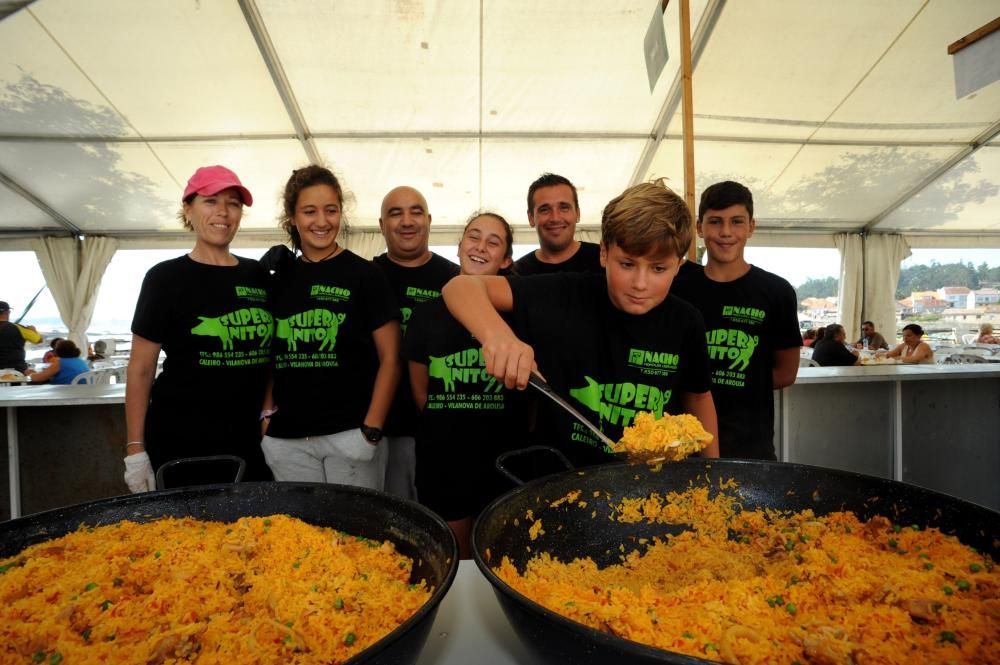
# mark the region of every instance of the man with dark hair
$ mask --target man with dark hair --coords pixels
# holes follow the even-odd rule
[[[14,369],[23,373],[29,373],[24,348],[26,340],[36,344],[42,340],[42,336],[36,332],[33,326],[23,326],[9,321],[11,308],[7,302],[0,300],[0,369]]]
[[[395,187],[383,199],[379,221],[388,251],[372,260],[387,276],[401,311],[404,334],[413,309],[417,304],[438,298],[445,283],[460,271],[457,265],[429,250],[429,231],[432,218],[426,199],[419,191],[411,187]],[[385,491],[413,501],[417,498],[415,480],[415,434],[418,412],[413,399],[407,368],[408,363],[403,361],[403,371],[392,406],[384,428],[389,448],[386,474]]]
[[[861,337],[854,345],[856,349],[867,349],[872,351],[888,349],[889,345],[882,335],[875,331],[875,327],[873,321],[863,321],[861,329]]]
[[[860,356],[857,350],[849,350],[846,345],[847,340],[845,328],[839,324],[831,324],[826,327],[826,331],[823,339],[816,342],[812,358],[821,366],[851,366],[860,364]]]
[[[708,260],[704,267],[689,261],[682,266],[671,292],[696,306],[704,317],[712,374],[712,394],[719,415],[720,456],[775,460],[773,391],[792,384],[797,376],[802,339],[799,332],[795,291],[785,279],[750,264],[744,258],[745,247],[756,226],[751,191],[739,183],[728,181],[712,185],[703,192],[698,211],[697,234],[704,239]]]
[[[530,185],[527,197],[527,213],[530,226],[536,229],[540,248],[524,256],[515,262],[515,272],[520,275],[548,274],[559,272],[580,272],[584,271],[603,272],[600,263],[600,248],[598,244],[574,240],[575,229],[580,217],[580,212],[576,187],[566,178],[557,174],[545,173]]]

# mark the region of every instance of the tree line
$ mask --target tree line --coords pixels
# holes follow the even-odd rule
[[[905,298],[915,291],[933,291],[946,286],[964,286],[974,290],[988,286],[994,287],[1000,284],[1000,266],[990,267],[984,262],[975,267],[971,262],[964,263],[960,262],[943,264],[933,261],[926,265],[915,265],[902,269],[895,294],[896,300]],[[808,297],[818,298],[836,297],[840,280],[834,277],[810,278],[795,289],[799,302]]]

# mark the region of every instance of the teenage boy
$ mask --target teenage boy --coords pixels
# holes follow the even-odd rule
[[[441,291],[449,311],[482,343],[486,371],[510,387],[525,388],[534,365],[558,394],[567,398],[612,440],[618,440],[639,411],[694,414],[716,439],[701,455],[718,457],[717,429],[701,316],[692,306],[667,293],[692,237],[689,212],[683,200],[659,181],[631,187],[608,204],[603,212],[600,260],[606,274],[568,273],[530,277],[499,277],[457,276]],[[578,465],[609,461],[608,452],[588,429],[546,399],[538,401],[537,438],[561,449]],[[514,326],[524,338],[519,338],[497,312],[513,312]]]
[[[773,391],[795,383],[799,363],[799,348],[803,342],[798,328],[796,297],[792,286],[781,277],[751,265],[744,258],[745,247],[755,228],[752,193],[738,182],[727,181],[714,184],[703,192],[699,206],[697,225],[698,236],[704,239],[709,261],[704,267],[688,261],[681,269],[672,292],[696,306],[704,317],[712,374],[712,391],[718,415],[721,444],[720,456],[775,460]]]
[[[545,173],[530,185],[527,196],[527,215],[530,226],[537,231],[540,248],[522,257],[515,262],[515,272],[523,276],[570,271],[588,271],[604,273],[600,261],[600,249],[598,244],[575,240],[575,228],[580,219],[580,212],[577,191],[571,181],[560,175]]]
[[[432,219],[426,199],[419,191],[411,187],[403,186],[392,189],[383,199],[379,221],[388,251],[372,260],[387,276],[400,308],[404,335],[412,311],[417,304],[438,298],[445,283],[459,271],[458,266],[429,250],[429,230]],[[385,434],[389,443],[385,490],[394,495],[413,500],[417,498],[415,479],[415,434],[418,412],[413,400],[407,369],[407,362],[403,362],[403,373],[385,427]]]

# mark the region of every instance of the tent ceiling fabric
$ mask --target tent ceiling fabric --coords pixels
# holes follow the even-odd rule
[[[678,2],[670,2],[664,22],[670,59],[650,94],[641,47],[656,1],[414,0],[88,0],[38,0],[32,3],[0,3],[14,10],[0,22],[0,250],[27,234],[87,233],[146,239],[174,234],[181,244],[189,241],[174,218],[183,184],[196,166],[222,162],[238,172],[257,200],[243,226],[263,238],[275,232],[281,189],[290,172],[316,154],[343,178],[355,201],[347,211],[353,229],[376,228],[382,195],[396,184],[411,184],[426,193],[437,227],[454,228],[480,207],[499,210],[526,235],[525,195],[528,184],[544,170],[564,174],[579,185],[583,224],[597,225],[604,205],[627,186],[648,145],[656,148],[642,179],[662,176],[683,191],[680,108],[668,120],[666,137],[655,143],[657,122],[679,70]],[[953,64],[947,45],[997,17],[996,0],[811,1],[789,0],[692,0],[692,32],[704,17],[707,40],[694,74],[696,191],[721,178],[739,179],[754,189],[760,232],[772,244],[801,245],[804,232],[828,246],[834,232],[871,231],[972,238],[978,244],[1000,243],[1000,82],[956,100]],[[987,145],[968,147],[979,136]]]

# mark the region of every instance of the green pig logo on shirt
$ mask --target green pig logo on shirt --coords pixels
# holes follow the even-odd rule
[[[627,428],[632,424],[637,413],[641,411],[650,411],[658,417],[662,416],[665,407],[670,401],[672,390],[661,390],[654,386],[629,382],[602,384],[588,376],[583,376],[587,383],[585,387],[570,389],[570,396],[592,411],[598,414],[601,421]]]
[[[190,329],[192,335],[217,337],[221,340],[223,350],[230,350],[234,348],[233,340],[260,340],[258,347],[264,347],[269,343],[273,335],[274,327],[274,322],[270,313],[266,310],[254,307],[235,310],[219,317],[210,317],[198,316],[199,323]]]
[[[333,350],[335,346],[339,327],[346,319],[346,313],[337,313],[321,308],[317,308],[304,311],[284,319],[280,318],[276,320],[276,332],[278,339],[285,339],[288,352],[295,352],[299,342],[310,344],[319,343],[318,351]]]
[[[479,347],[473,347],[443,357],[429,356],[429,361],[428,371],[429,377],[439,379],[444,382],[444,389],[446,393],[455,393],[457,383],[473,386],[485,384],[480,393],[499,392],[502,387],[493,376],[487,373],[485,367],[485,360]]]

